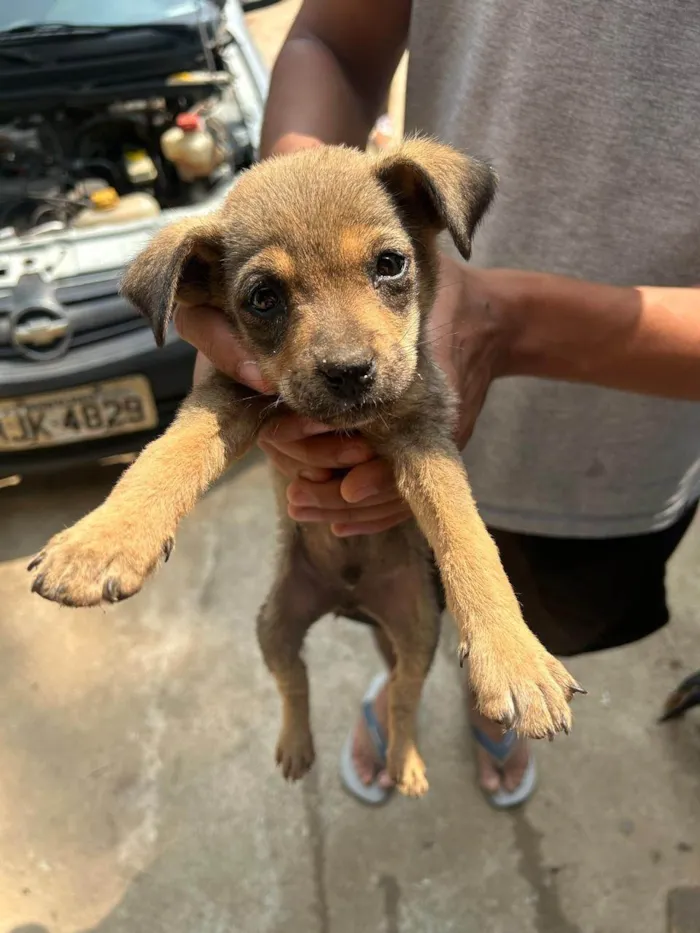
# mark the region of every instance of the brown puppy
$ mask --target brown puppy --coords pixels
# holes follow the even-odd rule
[[[169,556],[177,526],[209,485],[251,447],[262,424],[278,404],[340,429],[359,430],[393,464],[398,486],[418,521],[376,536],[337,540],[326,527],[295,525],[286,515],[285,481],[277,478],[281,547],[277,577],[257,622],[262,653],[280,688],[284,710],[277,756],[286,777],[300,778],[313,762],[307,675],[300,653],[306,630],[328,611],[379,623],[394,659],[390,686],[388,770],[403,792],[419,796],[428,786],[415,743],[415,713],[438,639],[439,609],[431,575],[430,548],[434,552],[461,640],[461,659],[469,655],[471,681],[479,706],[487,716],[532,737],[550,736],[571,724],[568,702],[579,686],[528,630],[493,543],[477,512],[453,435],[456,399],[423,347],[424,326],[436,290],[436,234],[447,228],[465,259],[469,257],[473,232],[495,194],[494,171],[437,142],[413,138],[391,153],[372,156],[342,147],[324,147],[264,162],[247,172],[221,210],[204,220],[188,220],[163,229],[133,263],[123,281],[123,293],[151,320],[157,340],[162,343],[176,300],[216,304],[255,350],[262,372],[280,394],[274,403],[218,374],[193,390],[170,429],[143,451],[102,506],[71,528],[55,536],[29,567],[38,570],[32,590],[63,605],[88,606],[121,600],[137,592],[162,559]]]

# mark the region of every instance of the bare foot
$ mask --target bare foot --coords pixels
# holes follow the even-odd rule
[[[529,759],[529,752],[527,740],[518,738],[511,754],[503,765],[498,766],[483,748],[475,742],[478,783],[487,794],[492,795],[501,789],[512,793],[522,782]],[[503,739],[504,731],[503,726],[486,718],[476,710],[471,694],[468,694],[470,722],[476,726],[492,740],[499,741]]]
[[[527,740],[518,739],[513,751],[506,763],[499,769],[483,748],[475,744],[479,785],[489,794],[494,794],[501,788],[509,792],[514,791],[521,783],[528,763],[529,753]],[[388,788],[394,785],[390,777],[377,760],[375,748],[368,732],[364,717],[360,714],[355,727],[353,741],[352,757],[356,772],[360,780],[367,786],[377,779],[380,786]],[[476,711],[469,695],[469,720],[491,738],[497,741],[503,738],[503,726],[488,720]],[[378,721],[386,736],[388,719],[388,684],[382,688],[375,701],[374,711]]]
[[[394,785],[387,772],[377,758],[375,747],[369,734],[364,717],[360,715],[355,726],[352,750],[352,758],[356,773],[363,784],[368,786],[377,780],[381,787],[388,788]],[[388,680],[377,696],[374,705],[374,714],[386,737],[388,733]]]

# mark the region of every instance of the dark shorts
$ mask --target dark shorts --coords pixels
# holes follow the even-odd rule
[[[507,573],[522,605],[525,620],[549,651],[560,656],[569,656],[598,651],[633,643],[662,628],[669,620],[665,585],[666,565],[683,538],[697,512],[697,502],[671,526],[661,531],[631,536],[602,539],[569,539],[526,535],[490,529],[499,549]]]
[[[640,640],[662,628],[670,619],[666,598],[666,565],[685,535],[698,509],[696,502],[670,527],[661,531],[638,535],[600,539],[580,539],[529,535],[488,528],[498,547],[505,570],[518,597],[527,624],[552,654],[567,657],[623,646]],[[436,599],[442,612],[446,609],[445,595],[437,565],[433,563]],[[373,620],[358,613],[355,620],[376,627]]]
[[[661,531],[631,536],[601,539],[576,539],[539,536],[489,529],[499,549],[506,572],[520,601],[526,622],[552,654],[566,657],[618,647],[638,641],[663,627],[669,620],[665,585],[666,565],[683,538],[698,510],[696,502],[670,527]],[[436,581],[441,608],[445,608],[444,595],[436,568]]]

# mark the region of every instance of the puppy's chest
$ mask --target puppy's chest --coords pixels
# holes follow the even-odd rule
[[[430,550],[416,523],[409,521],[387,531],[376,534],[341,538],[334,535],[329,526],[315,523],[296,523],[287,514],[286,483],[277,473],[275,484],[283,550],[287,552],[286,566],[292,571],[295,566],[303,568],[301,579],[307,581],[302,585],[309,585],[324,591],[340,612],[350,613],[360,606],[372,606],[383,601],[390,592],[399,591],[406,585],[421,588],[421,581],[430,579],[425,571],[430,565]]]

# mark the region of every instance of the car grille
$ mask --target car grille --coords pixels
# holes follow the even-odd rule
[[[118,294],[119,280],[122,269],[108,273],[88,274],[59,280],[53,284],[52,297],[71,324],[71,336],[67,354],[75,349],[148,327],[148,322],[123,298]],[[23,359],[21,352],[13,345],[10,330],[10,319],[12,314],[23,310],[24,301],[18,301],[17,290],[1,289],[0,294],[0,359]]]

